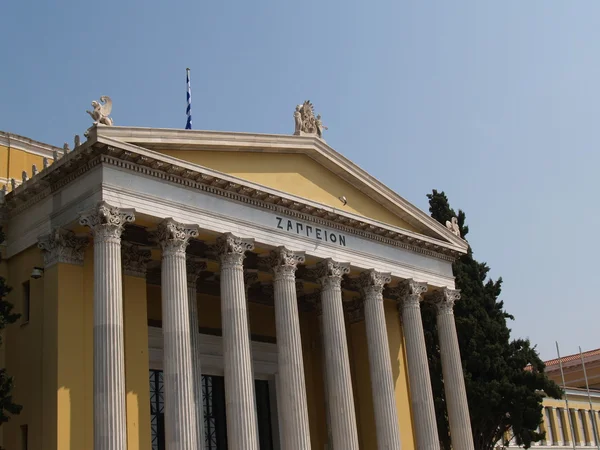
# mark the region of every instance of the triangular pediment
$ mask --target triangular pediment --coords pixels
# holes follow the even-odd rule
[[[362,217],[393,228],[429,237],[446,244],[461,252],[465,252],[468,246],[466,242],[453,234],[449,230],[381,183],[330,147],[323,141],[315,137],[196,131],[188,130],[158,129],[119,127],[98,127],[93,130],[98,140],[119,141],[218,172],[285,194],[333,209],[336,213]],[[347,200],[345,205],[340,198]]]

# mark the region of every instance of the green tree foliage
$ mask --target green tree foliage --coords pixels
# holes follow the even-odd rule
[[[13,378],[9,376],[5,368],[0,368],[0,425],[8,421],[11,415],[19,414],[22,408],[21,406],[14,403],[12,398]],[[7,326],[17,321],[21,314],[12,313],[13,305],[6,300],[6,296],[10,293],[11,289],[6,283],[6,280],[0,276],[0,332]],[[0,228],[0,243],[4,242],[4,234]],[[2,345],[2,337],[0,334],[0,345]]]
[[[510,331],[506,322],[514,318],[504,310],[503,302],[498,299],[501,292],[502,278],[495,281],[488,278],[489,266],[474,259],[472,248],[452,265],[457,289],[461,289],[461,299],[455,303],[454,310],[467,392],[475,450],[492,450],[508,430],[514,437],[514,442],[527,448],[534,442],[541,440],[544,436],[536,431],[542,420],[542,391],[550,397],[561,398],[562,390],[544,374],[545,366],[534,347],[525,339],[510,340]],[[423,304],[423,317],[438,427],[442,447],[446,450],[451,450],[447,412],[444,394],[440,355],[436,325],[435,311],[431,305]],[[434,190],[428,195],[431,217],[443,224],[457,216],[462,238],[466,236],[469,230],[465,223],[466,217],[464,212],[459,210],[458,214],[451,208],[445,193]]]

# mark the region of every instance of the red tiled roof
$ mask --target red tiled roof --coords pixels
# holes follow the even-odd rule
[[[560,358],[560,361],[564,364],[575,361],[580,362],[580,354],[578,353],[576,354],[568,355]],[[582,353],[585,362],[589,358],[597,356],[600,356],[600,348],[583,352]],[[545,361],[546,367],[555,365],[559,365],[559,359],[557,358],[551,360]]]
[[[567,365],[567,363],[574,362],[580,363],[580,357],[579,353],[576,354],[568,355],[560,358],[563,365]],[[583,352],[582,351],[584,362],[594,357],[600,357],[600,348]],[[545,361],[546,369],[549,370],[558,370],[559,363],[559,359],[555,357],[555,359]],[[527,365],[523,370],[531,371],[531,365]],[[558,366],[556,367],[550,367],[551,366]]]

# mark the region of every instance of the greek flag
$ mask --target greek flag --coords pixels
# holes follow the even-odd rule
[[[186,69],[187,75],[187,107],[186,112],[187,116],[187,120],[185,129],[192,129],[191,103],[191,95],[190,74],[190,69],[188,68]]]

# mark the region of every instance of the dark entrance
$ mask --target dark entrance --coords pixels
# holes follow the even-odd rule
[[[205,440],[205,450],[227,450],[225,398],[224,378],[219,376],[202,375],[202,388],[205,422],[204,420]],[[164,394],[163,373],[159,370],[150,370],[151,431],[152,443],[152,450],[166,450],[164,431]],[[268,380],[255,380],[255,384],[260,450],[273,450],[272,422]]]

